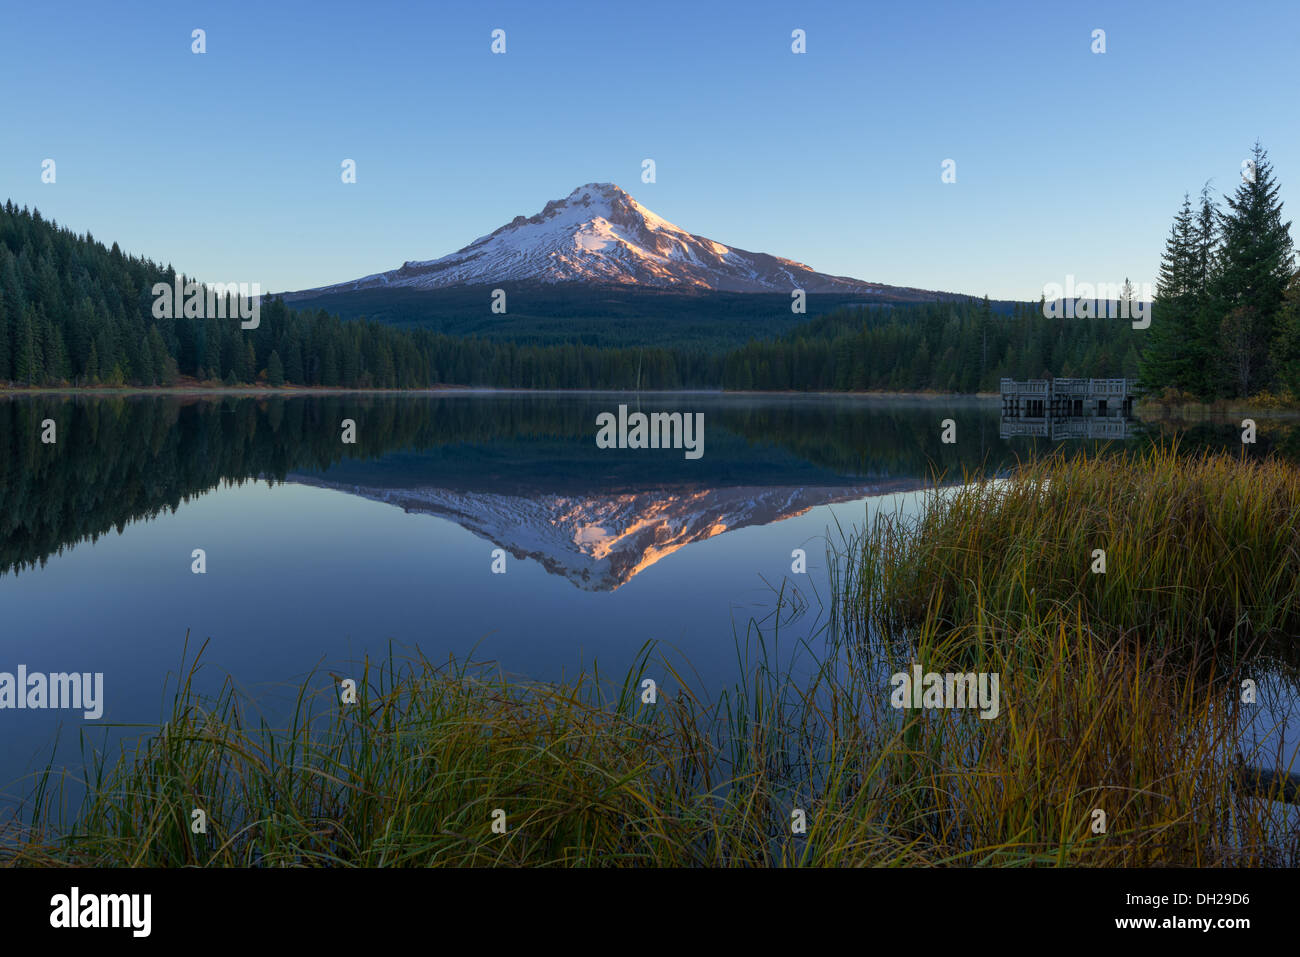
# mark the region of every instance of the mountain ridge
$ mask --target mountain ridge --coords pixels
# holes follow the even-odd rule
[[[519,216],[452,253],[435,259],[406,261],[398,268],[348,281],[284,294],[286,302],[377,289],[441,290],[511,282],[558,286],[570,284],[647,292],[704,293],[791,293],[856,295],[882,301],[943,299],[956,294],[887,285],[823,273],[795,260],[730,246],[690,232],[660,217],[613,183],[587,183],[561,199],[551,200],[534,216]]]

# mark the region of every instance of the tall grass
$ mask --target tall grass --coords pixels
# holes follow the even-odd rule
[[[1139,460],[1049,460],[1002,481],[936,493],[927,510],[910,523],[892,515],[844,538],[832,552],[834,613],[827,629],[783,657],[777,628],[752,623],[738,643],[737,675],[727,692],[708,697],[681,678],[686,671],[648,645],[621,681],[587,673],[561,683],[520,682],[484,665],[436,664],[420,656],[363,661],[357,669],[359,702],[343,705],[336,684],[309,677],[283,727],[249,719],[255,704],[228,685],[215,697],[196,694],[194,662],[185,669],[160,730],[110,758],[91,755],[85,802],[69,813],[52,771],[0,842],[0,860],[13,864],[201,866],[770,866],[1296,864],[1297,853],[1278,775],[1243,791],[1233,758],[1241,748],[1241,705],[1233,693],[1248,642],[1295,628],[1295,470],[1208,457],[1181,465],[1155,452]],[[1002,710],[992,721],[963,710],[894,710],[888,678],[914,661],[927,669],[997,672]],[[680,685],[651,705],[640,700],[640,681],[648,675]],[[1107,575],[1088,578],[1092,547],[1107,548]],[[191,832],[195,808],[207,812],[207,834]],[[492,830],[496,809],[505,811],[505,833]]]
[[[1286,655],[1295,655],[1300,628],[1300,468],[1277,459],[1258,461],[1207,452],[1189,459],[1168,446],[1112,457],[1054,455],[1022,466],[1009,480],[984,480],[932,491],[922,516],[914,522],[883,513],[861,545],[857,574],[846,585],[863,612],[861,624],[895,637],[925,620],[956,627],[992,613],[1011,631],[1049,618],[1082,616],[1093,631],[1139,637],[1146,643],[1230,659],[1269,642]],[[1094,572],[1095,550],[1104,551],[1105,573]]]

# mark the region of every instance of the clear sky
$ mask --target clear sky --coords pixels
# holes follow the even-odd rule
[[[819,270],[877,282],[1036,300],[1046,282],[1150,282],[1181,195],[1211,180],[1220,193],[1230,191],[1256,138],[1270,151],[1290,217],[1300,218],[1300,2],[1162,2],[819,2],[386,2],[79,2],[6,3],[0,22],[0,196],[209,281],[259,281],[265,291],[322,286],[442,255],[591,181],[611,181],[681,227],[727,244],[797,259]],[[340,163],[357,162],[357,184],[341,183]],[[494,28],[506,30],[506,54],[490,53]],[[657,183],[640,182],[645,157],[657,163]],[[790,52],[795,28],[806,30],[807,53]],[[206,54],[190,52],[195,28],[206,30]],[[941,183],[943,160],[956,160],[956,183]],[[56,183],[40,182],[45,158],[56,160]],[[1106,53],[1091,52],[1094,29],[1105,29]]]

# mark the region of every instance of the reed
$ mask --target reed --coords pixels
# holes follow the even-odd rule
[[[1300,468],[1277,459],[1256,460],[1211,452],[1182,457],[1174,446],[1156,446],[1142,453],[1103,457],[1053,455],[1021,466],[1009,478],[973,480],[955,488],[934,488],[919,519],[910,521],[888,514],[878,515],[871,533],[857,542],[859,573],[846,583],[853,593],[840,596],[861,606],[863,626],[896,638],[926,619],[954,628],[978,620],[992,608],[1009,631],[1049,618],[1083,616],[1093,631],[1138,637],[1149,644],[1230,662],[1267,645],[1282,655],[1295,656],[1300,628]],[[1105,553],[1105,574],[1093,571],[1097,549]]]
[[[831,552],[833,610],[824,629],[786,649],[781,646],[782,611],[801,601],[781,591],[776,615],[738,635],[735,681],[717,696],[692,687],[685,664],[648,644],[619,681],[593,671],[559,683],[521,682],[485,664],[434,663],[418,654],[358,663],[358,703],[343,705],[335,682],[318,673],[301,683],[289,720],[272,729],[229,683],[213,697],[195,692],[201,650],[185,667],[158,730],[110,755],[89,752],[85,799],[69,810],[62,776],[48,769],[16,821],[0,833],[0,862],[14,865],[179,866],[1102,866],[1295,864],[1294,811],[1286,817],[1283,773],[1242,790],[1234,759],[1244,749],[1238,684],[1244,668],[1259,669],[1261,644],[1296,634],[1300,479],[1292,467],[1209,456],[1181,463],[1160,451],[1122,459],[1055,458],[1027,465],[1009,477],[936,492],[916,520],[888,516],[839,537]],[[998,673],[1002,706],[991,721],[961,709],[915,710],[890,706],[890,676],[916,662],[926,669]],[[641,703],[640,680],[648,674],[661,679],[659,703]],[[1108,550],[1105,576],[1088,571],[1094,546]],[[207,834],[190,832],[194,808],[207,811]],[[505,811],[505,833],[492,830],[495,809]]]

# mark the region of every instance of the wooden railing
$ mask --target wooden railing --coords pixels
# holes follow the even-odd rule
[[[1053,380],[1016,380],[1003,377],[1000,381],[1000,390],[1003,395],[1011,394],[1033,396],[1063,395],[1078,396],[1124,397],[1136,394],[1136,381],[1122,378],[1116,379],[1070,379],[1060,378]]]
[[[1019,381],[1003,377],[1000,381],[1000,391],[1004,394],[1011,393],[1046,396],[1049,391],[1049,383],[1045,380],[1029,380]]]

